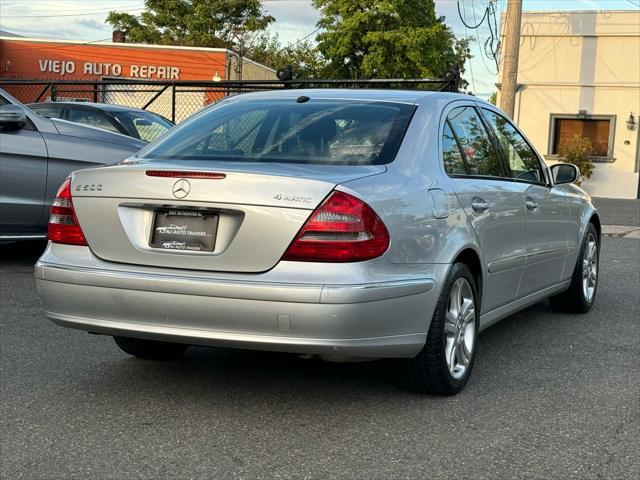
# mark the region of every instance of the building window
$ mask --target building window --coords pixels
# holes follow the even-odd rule
[[[572,139],[576,135],[589,138],[593,147],[593,156],[609,158],[613,156],[614,120],[615,116],[591,116],[588,118],[581,118],[577,116],[561,115],[551,115],[551,130],[550,153],[554,155],[558,153],[560,145],[565,141]]]

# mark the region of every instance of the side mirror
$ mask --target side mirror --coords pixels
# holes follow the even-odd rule
[[[25,112],[23,108],[17,105],[7,104],[0,106],[0,128],[13,129],[20,129],[24,127],[27,121]]]
[[[556,184],[562,184],[573,183],[577,181],[580,177],[580,172],[579,168],[575,165],[570,163],[558,163],[551,166],[550,168],[555,185]]]

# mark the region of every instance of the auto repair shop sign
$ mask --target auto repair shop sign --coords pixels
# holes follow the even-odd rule
[[[124,67],[120,64],[114,63],[77,62],[69,60],[38,59],[40,72],[53,73],[63,76],[73,74],[77,72],[85,75],[108,76],[123,76],[131,78],[160,79],[180,79],[180,68],[172,66],[144,65],[131,64]]]

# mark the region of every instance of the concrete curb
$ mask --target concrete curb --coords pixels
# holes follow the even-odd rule
[[[640,239],[640,227],[636,226],[605,225],[602,225],[602,235],[605,236]]]

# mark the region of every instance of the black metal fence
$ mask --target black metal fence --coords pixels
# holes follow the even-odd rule
[[[446,91],[458,92],[458,79],[454,77],[450,79],[378,79],[356,80],[293,80],[289,81],[253,80],[231,81],[175,81],[169,82],[114,79],[65,81],[65,80],[0,80],[0,87],[24,103],[35,103],[47,101],[86,101],[116,104],[149,110],[164,116],[175,122],[180,122],[210,103],[214,103],[227,96],[253,91],[308,88],[365,88],[412,89]]]

